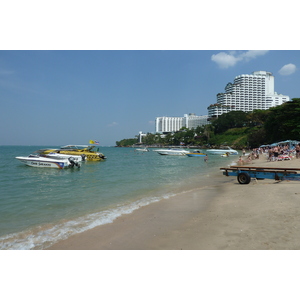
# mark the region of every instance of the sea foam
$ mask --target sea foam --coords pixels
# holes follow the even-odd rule
[[[0,238],[0,250],[20,250],[43,249],[47,248],[59,241],[64,240],[73,235],[96,227],[105,224],[111,223],[118,217],[122,215],[131,213],[139,208],[175,195],[176,194],[168,194],[161,197],[152,197],[144,198],[129,204],[124,205],[120,205],[115,208],[86,215],[73,220],[70,220],[53,225],[49,225],[49,224],[37,227],[17,233],[7,235]]]

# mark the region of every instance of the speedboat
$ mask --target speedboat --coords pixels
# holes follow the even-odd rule
[[[46,155],[50,153],[56,153],[69,155],[76,156],[80,156],[84,155],[87,161],[101,161],[105,159],[106,159],[106,157],[95,149],[97,147],[94,145],[67,145],[57,149],[45,149],[39,150],[39,154]]]
[[[220,155],[223,157],[229,157],[230,154],[227,152],[223,154]]]
[[[152,150],[154,151],[161,155],[169,155],[184,156],[188,154],[189,152],[190,154],[190,152],[183,149],[177,148],[173,148],[171,149],[166,149]]]
[[[187,154],[186,155],[190,157],[202,157],[206,155],[206,154],[203,153],[198,150],[196,150]]]
[[[75,166],[79,168],[80,168],[80,163],[79,158],[75,159],[77,158],[71,156],[65,157],[59,157],[53,158],[45,156],[35,155],[30,155],[28,156],[22,156],[16,157],[16,159],[29,166],[35,167],[50,168],[56,168],[60,169],[67,168],[67,167],[71,168]]]
[[[142,152],[149,152],[149,149],[147,148],[137,148],[133,151]]]
[[[209,154],[218,155],[223,155],[228,153],[228,155],[238,155],[238,151],[235,150],[229,147],[227,147],[223,149],[208,149],[205,151]]]

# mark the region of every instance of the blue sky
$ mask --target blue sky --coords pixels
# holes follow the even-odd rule
[[[216,93],[224,92],[225,84],[233,81],[235,76],[261,70],[272,72],[275,77],[275,91],[292,97],[300,97],[299,85],[300,79],[300,51],[231,51],[223,50],[175,51],[130,51],[71,51],[16,51],[2,50],[0,54],[0,145],[44,145],[85,144],[91,139],[99,140],[101,146],[114,146],[116,141],[126,138],[133,138],[139,131],[148,132],[155,132],[155,118],[161,116],[182,116],[186,113],[207,114],[207,106],[216,102]]]

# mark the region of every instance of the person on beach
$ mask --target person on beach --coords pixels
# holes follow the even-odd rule
[[[296,152],[296,158],[298,159],[300,155],[300,144],[297,144],[295,148]]]
[[[208,159],[208,155],[206,154],[204,158],[204,162],[206,162],[207,164]]]
[[[268,154],[268,160],[271,161],[272,161],[273,154],[273,150],[271,149],[269,149]]]
[[[244,164],[244,162],[242,158],[242,156],[240,156],[238,162],[239,167],[240,166]]]
[[[275,161],[278,159],[279,151],[279,149],[276,145],[273,150],[274,157]]]
[[[249,154],[247,158],[247,161],[245,162],[250,163],[252,162],[253,164],[251,154]]]

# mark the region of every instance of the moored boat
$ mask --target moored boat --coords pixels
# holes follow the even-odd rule
[[[145,147],[146,148],[137,148],[133,151],[142,152],[149,152],[149,149]]]
[[[189,153],[191,152],[188,151],[183,149],[177,148],[172,148],[170,149],[166,149],[152,150],[154,151],[161,155],[171,155],[180,156],[184,156]]]
[[[53,158],[44,156],[34,155],[31,155],[27,156],[20,156],[16,157],[16,159],[29,166],[33,167],[52,168],[56,168],[61,169],[69,167],[71,168],[75,166],[79,168],[80,168],[80,164],[79,160],[74,157],[71,156],[63,158]]]
[[[207,155],[198,150],[196,150],[187,154],[186,155],[190,157],[202,157]]]
[[[224,149],[208,149],[205,151],[209,154],[218,155],[223,155],[228,153],[228,155],[238,155],[238,151],[231,148],[227,146],[228,147],[224,147]]]
[[[43,149],[39,150],[39,154],[46,155],[50,153],[56,153],[69,155],[76,156],[80,156],[84,155],[87,161],[101,161],[105,159],[106,159],[105,155],[97,151],[95,145],[67,145],[57,149]]]

